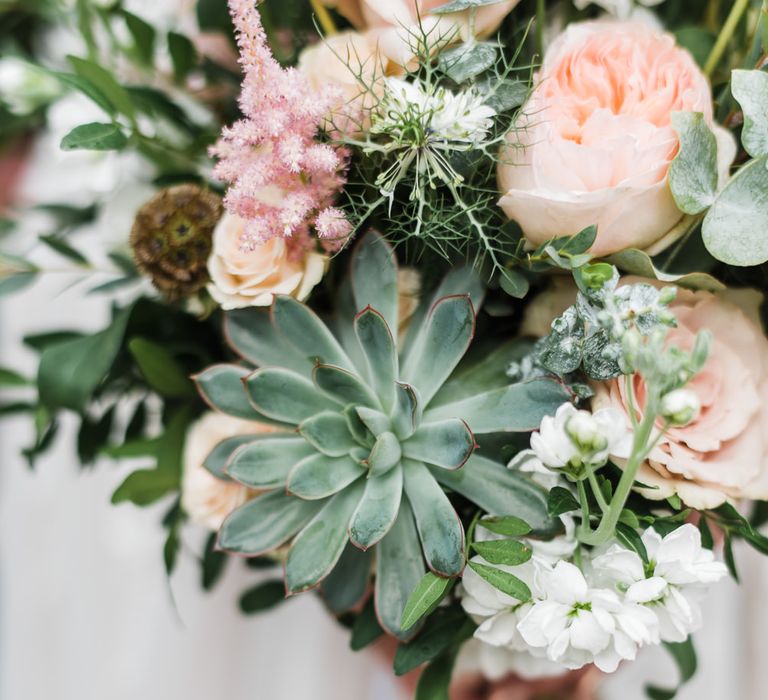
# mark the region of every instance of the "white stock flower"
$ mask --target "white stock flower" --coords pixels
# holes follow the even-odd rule
[[[641,536],[650,561],[646,567],[638,554],[617,544],[612,545],[605,553],[594,558],[591,563],[596,576],[625,592],[626,599],[645,606],[657,615],[662,641],[681,642],[701,625],[700,600],[708,585],[721,579],[728,573],[725,565],[715,560],[713,552],[701,546],[701,534],[693,524],[685,524],[663,538],[651,527]]]
[[[684,426],[692,422],[699,415],[701,408],[701,403],[697,395],[694,391],[684,388],[680,388],[667,393],[662,399],[660,409],[660,414],[674,426]]]
[[[655,616],[645,607],[620,598],[615,591],[590,587],[579,567],[561,560],[554,568],[540,576],[540,586],[545,598],[534,602],[516,629],[532,649],[545,649],[548,659],[571,669],[577,669],[591,662],[606,673],[614,671],[622,659],[635,659],[638,647],[659,640]]]
[[[610,455],[628,456],[631,434],[627,431],[625,418],[621,412],[615,409],[600,409],[593,414],[587,411],[576,409],[571,403],[564,403],[557,410],[554,416],[544,416],[538,432],[534,432],[531,437],[531,450],[523,451],[509,466],[532,472],[540,472],[548,470],[567,470],[571,468],[580,469],[585,463],[594,468],[603,466]]]

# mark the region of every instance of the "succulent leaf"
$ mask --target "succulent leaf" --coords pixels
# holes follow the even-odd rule
[[[380,434],[377,438],[367,460],[370,468],[370,474],[373,476],[382,474],[389,470],[399,463],[402,455],[402,449],[399,439],[392,433],[387,431]]]
[[[286,588],[290,595],[312,587],[326,577],[337,563],[348,540],[347,527],[362,493],[364,480],[359,480],[356,484],[339,492],[332,498],[326,501],[323,507],[297,536],[289,552],[285,569]]]
[[[301,437],[289,434],[281,435],[272,434],[256,440],[252,435],[249,443],[241,446],[233,455],[226,469],[227,474],[235,480],[249,487],[256,489],[276,488],[284,484],[292,467],[300,461],[314,452],[311,446]]]
[[[418,391],[411,385],[401,382],[395,382],[396,399],[391,418],[392,429],[401,439],[406,440],[416,431],[422,420],[422,404],[419,398]]]
[[[281,366],[292,370],[308,378],[310,377],[313,365],[274,329],[269,312],[251,308],[235,310],[227,313],[225,317],[224,332],[228,342],[236,353],[256,366]]]
[[[364,549],[370,548],[384,537],[392,526],[398,513],[402,496],[403,484],[402,467],[398,464],[392,469],[382,474],[370,477],[367,481],[364,493],[350,523],[350,539],[355,546]]]
[[[403,378],[417,388],[426,406],[453,371],[468,348],[474,334],[475,326],[475,314],[469,297],[465,295],[444,298],[437,302],[428,316],[424,332],[407,357],[403,371]]]
[[[300,498],[313,500],[326,498],[339,492],[364,474],[363,468],[349,456],[336,458],[317,453],[305,458],[296,464],[289,473],[286,486],[288,492]]]
[[[293,424],[297,424],[318,413],[328,410],[338,410],[339,406],[333,399],[318,391],[312,382],[289,370],[275,367],[255,370],[245,379],[245,385],[250,401],[259,412],[275,420]]]
[[[237,509],[226,518],[219,532],[218,545],[222,548],[232,552],[256,556],[271,551],[283,544],[303,528],[322,507],[324,501],[307,501],[292,497],[279,490],[275,490],[259,496]]]
[[[308,307],[289,296],[276,296],[272,308],[272,321],[277,331],[304,357],[310,366],[320,363],[335,365],[353,372],[355,367],[337,340],[318,316]],[[282,362],[277,366],[283,366]]]
[[[229,477],[225,470],[230,460],[238,448],[253,441],[254,435],[243,435],[224,439],[216,445],[203,462],[203,466],[212,474],[218,478],[224,479],[228,479]]]
[[[232,416],[253,421],[272,423],[273,421],[262,416],[249,401],[243,390],[243,380],[251,373],[249,369],[234,365],[220,364],[210,367],[194,377],[194,381],[203,400],[211,407],[219,411]]]
[[[392,410],[395,398],[395,381],[397,380],[398,366],[397,350],[393,336],[383,316],[372,307],[366,307],[361,313],[356,316],[354,323],[356,336],[367,362],[368,374],[373,389],[380,400],[383,408],[388,414]]]
[[[385,432],[389,432],[391,428],[391,422],[388,416],[379,411],[364,407],[357,407],[356,412],[360,419],[373,436],[376,437]]]
[[[345,405],[352,404],[378,408],[379,402],[376,396],[366,384],[355,374],[334,365],[318,364],[313,371],[313,380],[318,387],[332,396],[341,403]]]
[[[544,416],[553,414],[558,406],[570,400],[571,396],[562,384],[547,378],[538,378],[533,380],[495,389],[428,410],[424,416],[424,421],[431,422],[446,419],[453,416],[463,416],[474,434],[481,434],[499,432],[528,432],[536,429]]]
[[[333,457],[340,457],[348,454],[351,450],[359,445],[351,431],[347,421],[344,415],[336,412],[326,411],[315,415],[307,419],[300,424],[298,429],[303,439],[298,438],[303,444],[305,439],[312,447],[326,455]]]
[[[403,455],[411,459],[421,461],[451,470],[461,468],[469,458],[475,448],[475,441],[472,432],[464,421],[458,418],[454,418],[432,423],[422,424],[416,432],[407,440],[403,444]]]
[[[387,632],[402,639],[407,639],[419,630],[418,624],[405,632],[400,625],[405,607],[410,595],[426,572],[413,515],[407,499],[403,499],[395,522],[390,530],[377,546],[377,559],[375,589],[375,605],[379,623]]]
[[[464,549],[464,531],[460,520],[449,500],[428,469],[423,463],[404,459],[403,464],[405,491],[412,509],[427,563],[432,571],[442,576],[451,577],[459,575],[465,566]]]
[[[356,312],[371,306],[378,310],[390,329],[398,329],[398,300],[397,267],[391,246],[383,237],[373,232],[362,239],[356,248],[351,265],[351,282]]]
[[[360,446],[371,448],[375,439],[359,415],[357,407],[353,406],[347,406],[342,413],[344,417],[351,435]]]

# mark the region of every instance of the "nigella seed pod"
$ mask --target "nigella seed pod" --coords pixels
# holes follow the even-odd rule
[[[137,266],[141,272],[150,278],[156,288],[172,301],[189,296],[204,286],[208,280],[207,261],[211,251],[213,231],[222,214],[222,202],[218,195],[197,185],[185,184],[162,189],[138,210],[130,235],[130,242]]]

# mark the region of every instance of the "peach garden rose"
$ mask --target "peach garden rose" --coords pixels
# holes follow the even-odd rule
[[[714,132],[718,143],[718,167],[723,180],[735,155],[735,145],[728,131],[713,123],[711,87],[689,53],[675,45],[674,37],[642,22],[597,21],[573,24],[548,48],[535,89],[499,158],[498,181],[502,196],[499,203],[508,216],[519,223],[528,241],[536,246],[556,236],[571,235],[592,224],[598,225],[598,236],[591,250],[598,257],[633,247],[657,253],[672,242],[683,215],[673,201],[666,174],[678,148],[678,138],[670,123],[673,111],[701,112]]]
[[[226,213],[217,225],[213,235],[213,249],[208,262],[208,268],[211,279],[208,290],[212,297],[226,310],[254,306],[270,306],[275,294],[289,295],[303,301],[323,277],[328,257],[292,243],[290,239],[279,237],[272,238],[252,250],[243,249],[242,242],[244,220],[232,214]]]

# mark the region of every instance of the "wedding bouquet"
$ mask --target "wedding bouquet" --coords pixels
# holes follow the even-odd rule
[[[415,698],[446,698],[456,663],[495,682],[509,675],[540,680],[592,665],[608,673],[649,645],[666,644],[686,682],[696,669],[691,636],[700,625],[706,589],[737,571],[732,545],[739,539],[768,554],[768,539],[758,530],[768,519],[768,345],[763,328],[768,231],[768,7],[758,0],[449,0],[263,0],[144,3],[139,0],[1,1],[0,101],[6,210],[0,259],[0,294],[14,293],[56,272],[111,302],[111,322],[94,334],[57,328],[24,340],[41,355],[35,379],[1,368],[2,414],[27,412],[37,436],[25,455],[31,463],[52,444],[63,412],[78,416],[77,455],[84,465],[102,456],[143,461],[114,492],[113,503],[167,503],[165,563],[172,572],[190,524],[211,532],[200,552],[203,586],[210,589],[233,554],[263,574],[239,601],[244,612],[260,611],[307,590],[316,592],[361,649],[385,634],[398,641],[393,670],[399,675],[423,666]],[[677,690],[648,686],[651,698],[672,698]]]

